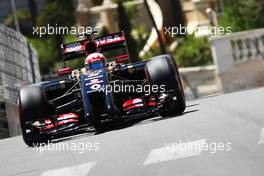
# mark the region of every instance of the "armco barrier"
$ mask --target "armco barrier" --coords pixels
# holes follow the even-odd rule
[[[17,116],[16,104],[18,92],[21,86],[31,83],[40,81],[40,75],[37,56],[35,51],[32,47],[27,41],[25,37],[19,33],[5,26],[0,24],[0,102],[3,102],[5,104],[4,115],[2,114],[0,118],[2,119],[10,118],[6,120],[8,122],[9,132],[10,135],[17,135],[18,133],[17,129],[13,129],[14,124],[18,124],[17,123],[18,116]],[[0,128],[0,136],[6,131],[7,125],[2,125]]]

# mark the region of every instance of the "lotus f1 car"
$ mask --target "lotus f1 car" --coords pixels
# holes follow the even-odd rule
[[[91,126],[98,130],[104,121],[110,121],[121,118],[131,118],[153,114],[158,114],[162,116],[174,115],[183,113],[185,109],[185,98],[178,70],[174,59],[170,54],[157,56],[146,61],[131,63],[127,47],[125,36],[123,32],[119,32],[103,36],[92,38],[93,35],[83,34],[84,39],[72,43],[60,45],[65,61],[72,59],[80,59],[84,64],[83,68],[75,69],[66,66],[58,71],[59,79],[30,85],[21,89],[19,95],[19,102],[20,119],[23,138],[25,143],[30,146],[49,141],[55,134],[65,134],[68,132],[75,131],[83,126]]]

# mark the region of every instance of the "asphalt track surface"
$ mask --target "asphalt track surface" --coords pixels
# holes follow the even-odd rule
[[[152,176],[158,175],[163,176],[232,176],[264,176],[264,88],[252,90],[206,98],[194,101],[188,102],[185,114],[175,117],[171,117],[164,119],[157,117],[141,121],[132,122],[119,129],[112,129],[96,135],[87,133],[81,134],[57,141],[49,145],[36,148],[29,148],[23,142],[21,136],[7,139],[0,141],[0,176],[24,176],[39,175],[44,176],[61,175],[66,176],[70,175],[107,176],[139,176],[143,175]],[[189,148],[187,147],[179,149],[176,144],[198,144],[203,147]],[[66,149],[53,150],[50,146],[63,145],[71,146],[71,150]],[[93,144],[92,150],[88,147],[86,151],[82,150],[81,144]],[[75,150],[74,144],[79,144],[79,149]],[[215,144],[219,145],[216,152],[215,151]],[[211,145],[211,147],[204,147]]]

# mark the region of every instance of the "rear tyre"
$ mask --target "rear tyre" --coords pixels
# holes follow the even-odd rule
[[[47,102],[46,104],[42,94],[41,88],[38,86],[28,86],[30,87],[23,88],[20,90],[19,99],[20,121],[23,139],[25,143],[29,146],[35,146],[43,144],[41,143],[46,143],[50,140],[49,139],[48,137],[44,135],[39,133],[39,131],[33,129],[29,123],[37,121],[39,119],[43,118],[47,115],[48,109]]]
[[[148,62],[146,64],[146,68],[145,66],[147,77],[151,84],[155,84],[160,86],[164,84],[166,91],[170,91],[170,95],[166,104],[160,113],[162,116],[166,116],[175,115],[183,113],[186,107],[184,91],[183,90],[182,84],[180,78],[179,72],[174,59],[171,55],[167,54],[168,55],[161,55],[153,58]]]

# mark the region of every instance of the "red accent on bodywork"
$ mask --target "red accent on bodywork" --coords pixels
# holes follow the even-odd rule
[[[73,113],[66,113],[68,114],[63,114],[58,116],[57,118],[57,122],[59,126],[65,124],[75,122],[77,123],[79,121],[78,118],[79,118],[77,114]]]
[[[148,106],[153,107],[157,105],[157,104],[156,100],[154,96],[150,96],[149,99]]]
[[[57,117],[57,121],[59,121],[69,119],[78,119],[78,115],[74,113],[68,113],[66,114],[62,114]]]
[[[50,119],[45,119],[45,123],[44,121],[45,125],[43,128],[39,128],[40,131],[44,131],[49,130],[55,127],[55,126],[51,121]]]
[[[127,54],[119,56],[115,56],[116,60],[116,63],[125,63],[129,61],[130,59],[129,60],[129,55]]]
[[[79,116],[77,114],[73,113],[68,113],[66,114],[62,114],[57,117],[57,124],[52,123],[52,122],[49,118],[45,119],[45,126],[44,126],[41,128],[38,129],[41,131],[46,131],[56,127],[58,124],[58,126],[70,123],[77,123],[79,120]]]
[[[141,98],[137,98],[135,99],[127,100],[123,105],[124,110],[127,111],[132,109],[141,108],[139,107],[144,107],[144,104],[142,99]]]
[[[68,120],[63,120],[58,122],[58,124],[59,126],[65,124],[73,122],[76,122],[77,124],[78,120],[79,119],[66,119]]]
[[[128,58],[128,54],[124,54],[126,55],[115,56],[115,58],[119,59]]]
[[[72,73],[72,68],[68,67],[64,67],[66,68],[59,69],[57,72],[59,76],[67,75]]]

